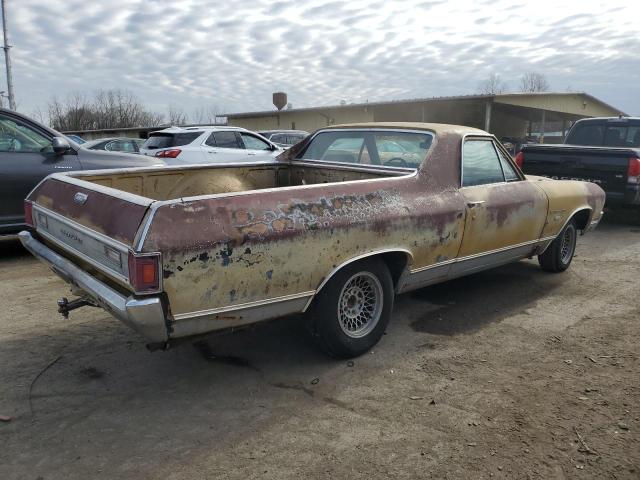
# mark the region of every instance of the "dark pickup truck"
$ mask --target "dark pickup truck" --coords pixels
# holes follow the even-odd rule
[[[616,117],[614,118],[595,118],[579,120],[573,125],[566,138],[564,144],[558,145],[530,144],[524,145],[516,157],[516,162],[526,174],[545,176],[556,179],[579,180],[589,181],[597,184],[606,192],[608,205],[640,205],[640,118]]]

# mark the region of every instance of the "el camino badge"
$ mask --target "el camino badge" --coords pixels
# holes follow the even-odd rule
[[[73,200],[76,204],[83,205],[85,204],[88,198],[87,194],[81,192],[77,192],[74,196]]]

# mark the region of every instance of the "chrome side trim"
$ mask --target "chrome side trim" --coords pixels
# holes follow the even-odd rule
[[[160,205],[156,201],[150,205],[148,212],[145,217],[145,222],[142,230],[138,229],[139,236],[136,242],[134,239],[134,252],[141,252],[144,245],[145,240],[152,223],[154,217]]]
[[[314,295],[309,299],[302,312],[306,312],[312,301],[315,296],[337,272],[346,266],[356,261],[358,261],[368,257],[386,253],[402,253],[407,255],[407,262],[405,269],[410,266],[413,260],[413,255],[409,250],[398,248],[392,248],[388,249],[383,249],[365,253],[354,257],[333,268],[329,274],[324,277],[320,284],[314,292]],[[404,274],[400,276],[402,281]]]
[[[51,174],[47,179],[54,179],[94,191],[132,203],[143,206],[149,206],[153,201],[152,199],[121,190],[80,179],[81,176],[115,174],[114,171],[95,170],[91,171],[86,171],[79,175],[75,171],[73,174],[57,173]],[[130,173],[136,173],[134,171]]]
[[[420,272],[446,265],[463,262],[469,260],[486,256],[518,248],[520,247],[532,245],[533,246],[546,241],[555,239],[556,235],[535,240],[500,248],[489,251],[453,259],[422,267],[410,270],[410,274],[420,273]]]
[[[267,300],[253,302],[191,313],[174,315],[174,319],[171,323],[171,338],[177,338],[190,336],[228,328],[238,327],[291,314],[300,313],[308,301],[308,297],[313,296],[314,290],[295,294],[272,298]]]
[[[20,240],[25,248],[41,261],[47,265],[59,276],[86,297],[141,334],[151,342],[165,342],[168,338],[167,328],[163,309],[160,297],[154,296],[137,298],[133,296],[126,297],[103,283],[78,267],[37,240],[27,231],[21,231],[19,235]]]
[[[276,297],[264,300],[249,302],[211,309],[190,312],[178,314],[174,314],[173,317],[176,321],[190,318],[213,315],[241,310],[254,307],[259,307],[271,304],[282,302],[293,299],[305,298],[317,292],[313,290],[304,292]]]
[[[536,247],[543,245],[555,239],[555,236],[551,236],[490,251],[449,260],[411,270],[401,286],[398,293],[402,293],[426,286],[497,266],[526,257],[535,252]]]

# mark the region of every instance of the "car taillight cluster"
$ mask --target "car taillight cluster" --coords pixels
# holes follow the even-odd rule
[[[521,151],[517,153],[515,157],[515,162],[518,166],[521,170],[524,162],[524,153]]]
[[[628,169],[628,183],[636,184],[640,183],[640,158],[636,157],[629,158]]]
[[[181,149],[169,149],[165,150],[159,151],[155,154],[156,157],[167,158],[176,158],[181,153]]]
[[[130,252],[128,260],[129,274],[130,284],[137,293],[154,293],[160,290],[160,254],[137,254]]]
[[[33,204],[30,200],[26,200],[24,201],[24,205],[25,223],[30,226],[34,228],[33,211]]]

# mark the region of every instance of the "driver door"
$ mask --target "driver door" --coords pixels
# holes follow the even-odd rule
[[[73,150],[64,155],[57,155],[53,153],[51,146],[51,137],[48,132],[42,130],[24,121],[18,117],[4,112],[0,116],[0,232],[8,233],[23,227],[24,222],[23,201],[28,194],[43,178],[52,173],[60,171],[77,170],[81,168],[77,156]]]
[[[528,256],[534,249],[541,235],[547,216],[548,200],[544,192],[519,174],[506,154],[497,146],[492,137],[466,137],[462,149],[462,164],[461,187],[459,191],[463,196],[466,204],[466,216],[463,239],[458,256],[458,260],[452,269],[452,274],[456,276],[482,270]]]

